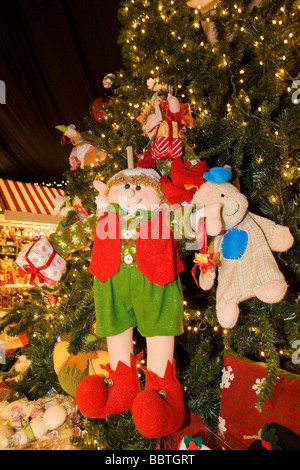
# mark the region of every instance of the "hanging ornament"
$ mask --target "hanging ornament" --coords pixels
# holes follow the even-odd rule
[[[199,222],[197,233],[197,241],[199,248],[199,253],[195,253],[195,257],[194,262],[195,264],[191,271],[193,277],[198,287],[199,287],[198,281],[195,276],[196,269],[198,266],[201,272],[206,273],[210,269],[214,269],[215,265],[213,258],[214,253],[207,253],[207,239],[206,222],[205,218],[201,218]]]
[[[104,77],[102,82],[103,86],[105,89],[109,89],[113,87],[115,75],[113,73],[109,73]]]
[[[53,306],[55,305],[56,299],[54,295],[52,294],[46,294],[43,298],[44,301],[46,305]]]
[[[65,136],[69,137],[70,140],[74,147],[80,144],[83,140],[80,134],[76,129],[76,126],[73,124],[68,125],[70,126],[60,125],[54,127],[59,130],[64,133],[63,134],[61,141],[61,145],[65,145]]]
[[[99,121],[105,118],[105,114],[103,110],[105,106],[108,102],[108,100],[101,98],[96,98],[91,104],[90,109],[90,113],[92,117],[93,118],[97,121]]]
[[[69,157],[70,169],[73,171],[80,167],[82,169],[87,165],[94,165],[98,164],[100,159],[104,160],[103,159],[102,150],[96,149],[93,145],[88,142],[84,140],[80,133],[76,129],[76,127],[73,123],[68,126],[62,125],[56,126],[56,129],[60,130],[63,134],[61,141],[61,145],[65,145],[65,135],[69,138],[71,142],[74,147],[71,152]]]

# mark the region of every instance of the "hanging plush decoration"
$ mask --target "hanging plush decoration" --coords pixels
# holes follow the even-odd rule
[[[255,297],[266,303],[278,303],[284,298],[287,288],[286,282],[275,261],[272,251],[287,251],[293,244],[293,238],[288,227],[278,225],[270,220],[248,212],[248,200],[234,185],[228,182],[231,174],[227,168],[214,168],[203,175],[207,182],[203,184],[193,197],[192,204],[201,203],[206,205],[218,203],[222,204],[222,219],[223,229],[221,234],[213,238],[209,251],[215,252],[213,259],[217,266],[218,272],[218,284],[216,298],[216,310],[219,323],[225,328],[232,328],[236,324],[239,314],[238,304],[250,298]],[[217,271],[213,268],[200,274],[200,287],[205,290],[209,290],[213,286]]]
[[[83,168],[88,165],[94,165],[100,163],[105,159],[107,155],[101,150],[99,150],[89,143],[85,141],[77,130],[75,124],[71,124],[68,126],[60,125],[55,128],[59,130],[64,133],[61,139],[61,145],[65,145],[65,136],[69,137],[71,142],[74,147],[71,152],[69,157],[69,161],[71,166],[70,169],[74,170],[78,168]]]
[[[166,89],[154,81],[152,90],[156,90],[151,101],[151,105],[147,106],[137,119],[142,124],[144,133],[150,138],[149,142],[144,151],[144,155],[141,155],[137,166],[147,168],[157,169],[157,162],[164,160],[172,160],[182,156],[184,152],[183,143],[180,133],[183,125],[187,125],[192,126],[193,120],[188,103],[182,104],[170,92],[166,92],[167,98],[166,100],[162,94]]]
[[[162,99],[157,96],[154,105],[154,112],[151,112],[147,117],[143,126],[143,130],[150,139],[144,158],[140,160],[139,165],[141,167],[148,167],[155,168],[156,164],[156,160],[171,160],[171,159],[182,156],[182,141],[179,135],[178,123],[172,115],[171,109],[174,108],[176,114],[180,112],[180,105],[177,99],[173,97],[169,93],[167,106],[162,106]],[[169,101],[171,101],[171,107],[170,109]],[[174,104],[173,98],[177,102]]]

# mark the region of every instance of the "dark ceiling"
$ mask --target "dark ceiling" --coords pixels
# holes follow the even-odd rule
[[[63,181],[63,172],[70,168],[68,157],[73,147],[67,138],[65,146],[60,146],[61,132],[55,129],[56,125],[73,123],[80,132],[84,127],[84,119],[89,113],[90,106],[93,100],[104,95],[105,90],[102,84],[103,77],[118,70],[122,66],[120,47],[117,42],[120,25],[117,18],[119,2],[115,0],[0,0],[0,80],[4,82],[6,94],[6,104],[0,104],[0,177],[25,182],[50,183]]]

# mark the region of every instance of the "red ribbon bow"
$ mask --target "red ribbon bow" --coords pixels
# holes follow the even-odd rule
[[[213,252],[207,254],[207,239],[206,222],[205,218],[200,218],[197,231],[197,236],[196,236],[199,249],[199,253],[195,253],[195,260],[194,258],[195,265],[192,269],[191,272],[197,286],[199,288],[199,284],[196,278],[196,270],[198,266],[202,273],[206,273],[207,271],[215,266],[213,259]]]
[[[43,275],[40,271],[44,270],[50,266],[56,254],[55,250],[53,248],[53,251],[46,264],[42,266],[36,268],[29,258],[29,254],[34,245],[33,243],[26,254],[25,259],[28,264],[23,266],[22,267],[22,268],[26,273],[31,274],[29,284],[33,284],[36,276],[39,276],[38,277],[41,283],[42,282],[47,283],[54,286],[55,282],[52,280]]]
[[[166,120],[168,124],[169,132],[169,134],[168,139],[169,137],[168,146],[167,155],[167,159],[170,159],[172,155],[173,146],[172,148],[173,142],[173,131],[172,120],[168,117],[167,116]]]

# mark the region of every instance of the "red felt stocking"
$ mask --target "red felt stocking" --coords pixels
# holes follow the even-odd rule
[[[98,375],[91,375],[84,378],[78,385],[75,398],[79,409],[83,416],[96,419],[104,418],[111,414],[121,414],[127,410],[132,411],[133,400],[140,391],[139,381],[137,373],[136,364],[140,356],[131,355],[131,363],[130,367],[119,361],[116,370],[112,370],[108,367],[104,367],[109,371],[109,378],[104,380]]]
[[[157,438],[168,435],[176,431],[182,426],[185,415],[185,409],[182,390],[179,382],[175,376],[175,361],[173,361],[173,365],[168,361],[164,377],[160,377],[156,374],[150,371],[146,370],[146,379],[145,390],[139,393],[136,397],[133,404],[133,420],[139,432],[146,437],[151,438]]]

